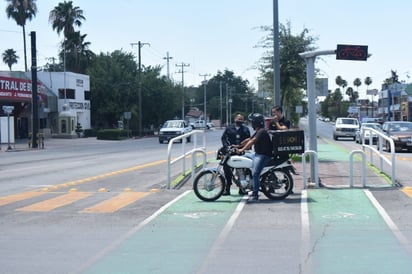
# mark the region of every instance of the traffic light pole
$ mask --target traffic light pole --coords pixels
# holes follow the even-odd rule
[[[317,56],[324,55],[335,55],[335,50],[326,50],[324,51],[315,51],[302,53],[298,54],[303,58],[304,58],[306,63],[307,69],[307,95],[308,99],[309,129],[309,149],[317,153],[316,122],[316,102],[315,79],[315,61]],[[311,175],[315,175],[315,170],[314,155],[310,154]],[[319,178],[315,178],[311,177],[311,182],[317,182]]]

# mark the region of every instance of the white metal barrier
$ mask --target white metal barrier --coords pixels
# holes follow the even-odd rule
[[[206,136],[204,130],[194,130],[190,132],[176,137],[170,140],[168,144],[167,155],[167,188],[170,189],[171,183],[171,169],[172,165],[178,163],[176,162],[182,161],[182,174],[185,175],[187,170],[186,167],[186,160],[187,156],[191,156],[192,158],[191,175],[194,176],[194,172],[197,164],[197,159],[196,154],[201,153],[203,156],[203,166],[206,166],[207,162],[206,155]],[[177,157],[172,160],[172,149],[175,141],[179,141],[180,140],[182,141],[181,145],[181,153]],[[187,137],[190,137],[192,144],[191,149],[187,149]],[[202,146],[198,145],[198,137],[200,134],[202,137]]]
[[[315,182],[317,189],[319,186],[318,166],[318,161],[317,152],[312,150],[306,150],[302,155],[302,160],[303,180],[303,188],[305,189],[307,188],[306,184],[307,180],[306,173],[306,155],[311,155],[311,161],[313,161],[313,170],[311,170],[311,177],[314,178],[315,178]]]
[[[364,151],[369,148],[370,154],[370,163],[374,166],[374,153],[379,157],[379,168],[382,172],[384,169],[384,161],[391,167],[391,183],[393,187],[396,183],[396,161],[395,146],[393,140],[380,131],[372,128],[362,128],[362,131],[360,133],[362,137],[362,150]],[[390,161],[383,153],[383,143],[390,145],[390,154],[391,152]],[[377,135],[378,140],[377,149],[373,145],[373,132]],[[365,135],[368,130],[370,132],[369,137],[368,144],[365,143]]]
[[[352,189],[353,185],[353,158],[355,154],[361,154],[362,158],[362,170],[361,174],[362,182],[362,186],[365,187],[366,185],[366,159],[365,152],[362,150],[352,150],[350,154],[350,174],[349,178],[350,182],[350,186]]]

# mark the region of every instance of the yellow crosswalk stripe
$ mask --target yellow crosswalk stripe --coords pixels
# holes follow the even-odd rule
[[[48,192],[32,191],[30,192],[26,192],[14,194],[2,197],[0,197],[0,206],[1,206],[16,202],[31,198],[39,196],[44,194]]]
[[[404,187],[402,190],[405,194],[412,198],[412,187]]]
[[[142,198],[150,194],[151,193],[145,192],[123,192],[112,198],[108,200],[106,200],[94,206],[87,208],[80,212],[85,213],[112,213],[136,201],[137,200]]]
[[[69,193],[50,199],[37,203],[24,207],[15,210],[20,211],[26,211],[47,212],[55,209],[72,203],[85,198],[89,196],[93,195],[93,193],[81,192],[69,192]]]

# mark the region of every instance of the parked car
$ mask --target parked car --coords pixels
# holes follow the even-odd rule
[[[383,123],[382,127],[382,131],[394,141],[395,148],[395,152],[400,151],[404,149],[409,150],[407,151],[412,152],[412,122],[402,121],[388,121]],[[384,144],[382,144],[387,151],[390,151],[390,146],[389,142],[385,140]],[[379,143],[378,146],[379,148]]]
[[[184,134],[192,131],[192,127],[188,125],[187,121],[181,120],[169,120],[164,123],[162,127],[159,131],[159,143],[163,143],[164,141],[169,142],[171,139]],[[187,137],[187,142],[191,141],[191,136]],[[182,140],[179,141],[182,142]]]
[[[359,123],[357,119],[356,118],[338,117],[336,120],[334,127],[333,134],[333,139],[336,140],[341,137],[351,137],[354,141],[356,137],[356,133],[359,129]]]
[[[198,120],[190,124],[193,129],[202,129],[204,128],[208,129],[210,128],[210,124],[209,123],[205,123],[205,121],[203,120]]]
[[[381,130],[382,127],[381,124],[374,122],[363,122],[361,125],[360,129],[356,131],[356,135],[355,139],[356,143],[360,143],[361,145],[363,142],[363,138],[365,144],[369,144],[370,136],[372,132],[372,140],[373,144],[376,144],[377,142],[378,136],[377,134],[373,132],[368,130],[363,130],[366,128],[372,128],[377,130]],[[363,131],[363,135],[362,133]]]

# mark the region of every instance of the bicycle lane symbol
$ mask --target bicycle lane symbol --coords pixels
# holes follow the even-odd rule
[[[327,219],[346,219],[361,220],[365,220],[370,218],[370,216],[368,215],[362,214],[358,214],[347,212],[337,212],[335,213],[322,215],[322,218]]]

